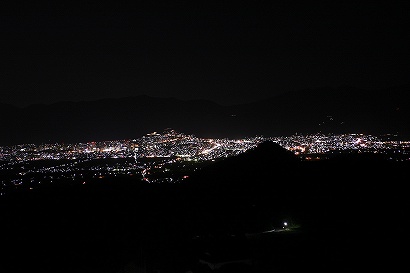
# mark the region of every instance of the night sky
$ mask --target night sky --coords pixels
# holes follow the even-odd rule
[[[0,102],[21,106],[37,103],[51,103],[59,101],[75,101],[140,95],[145,94],[157,97],[173,97],[183,99],[207,99],[226,105],[258,100],[292,90],[347,85],[367,89],[387,88],[409,83],[410,67],[409,17],[410,6],[407,1],[361,2],[333,1],[317,4],[286,1],[282,5],[277,1],[250,1],[246,4],[236,1],[171,1],[164,3],[141,4],[135,0],[133,5],[115,1],[108,4],[84,2],[74,4],[64,0],[64,4],[41,4],[10,5],[0,8],[0,87],[1,93]]]

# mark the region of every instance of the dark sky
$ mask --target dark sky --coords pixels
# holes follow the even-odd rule
[[[0,70],[0,102],[22,106],[35,103],[49,103],[65,100],[75,101],[146,94],[158,97],[174,97],[184,99],[209,99],[222,104],[242,103],[272,96],[290,90],[331,86],[350,85],[361,88],[384,88],[409,83],[410,68],[409,7],[408,1],[388,1],[373,3],[358,1],[324,1],[320,4],[285,1],[283,5],[276,1],[251,1],[247,4],[239,3],[243,1],[170,1],[166,4],[153,1],[149,4],[140,4],[135,0],[133,5],[117,1],[107,4],[85,2],[74,4],[64,0],[64,4],[40,5],[32,4],[7,6],[0,9]]]

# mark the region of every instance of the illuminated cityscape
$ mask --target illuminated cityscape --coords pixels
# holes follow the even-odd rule
[[[0,147],[0,172],[3,173],[1,182],[2,186],[1,194],[10,189],[17,188],[23,188],[32,189],[41,184],[60,183],[85,183],[91,179],[102,179],[106,177],[129,176],[137,177],[149,183],[177,183],[189,177],[189,173],[213,161],[237,155],[255,147],[261,142],[270,140],[293,152],[303,160],[318,160],[328,158],[335,154],[356,152],[355,153],[367,152],[386,155],[389,160],[401,161],[410,159],[410,141],[389,140],[370,135],[358,134],[343,134],[339,135],[327,134],[301,135],[297,134],[289,136],[271,137],[258,136],[241,139],[213,139],[201,138],[177,132],[171,129],[166,129],[161,133],[155,132],[147,134],[137,139],[67,144],[63,143],[42,144],[38,145],[28,144]]]
[[[154,1],[99,2],[82,1],[80,5],[62,1],[12,1],[1,7],[0,153],[1,273],[244,273],[410,272],[406,243],[408,239],[410,210],[408,188],[410,164],[410,38],[410,1],[328,1],[324,3],[277,1]]]

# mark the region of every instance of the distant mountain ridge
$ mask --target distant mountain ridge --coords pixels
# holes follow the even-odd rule
[[[193,134],[199,137],[236,138],[259,135],[268,136],[290,135],[296,133],[355,133],[378,134],[397,134],[410,137],[410,127],[407,123],[410,119],[410,86],[405,86],[376,90],[364,90],[346,86],[338,88],[309,89],[285,93],[260,101],[244,104],[225,106],[206,100],[181,100],[173,98],[155,98],[144,95],[140,96],[76,102],[60,102],[47,105],[37,104],[21,108],[6,104],[0,104],[0,120],[2,128],[0,136],[0,146],[28,143],[81,142],[138,138],[150,132],[171,128],[189,134]]]

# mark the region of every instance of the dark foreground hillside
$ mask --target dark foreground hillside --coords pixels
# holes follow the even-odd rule
[[[410,163],[356,158],[344,158],[313,162],[301,161],[292,154],[273,143],[263,143],[253,150],[236,157],[226,159],[204,168],[184,184],[145,184],[135,180],[112,180],[65,188],[57,187],[7,195],[0,198],[2,249],[0,272],[115,272],[297,272],[304,271],[327,272],[365,272],[384,268],[404,272],[407,267],[405,253],[409,211],[407,207],[407,175]]]

